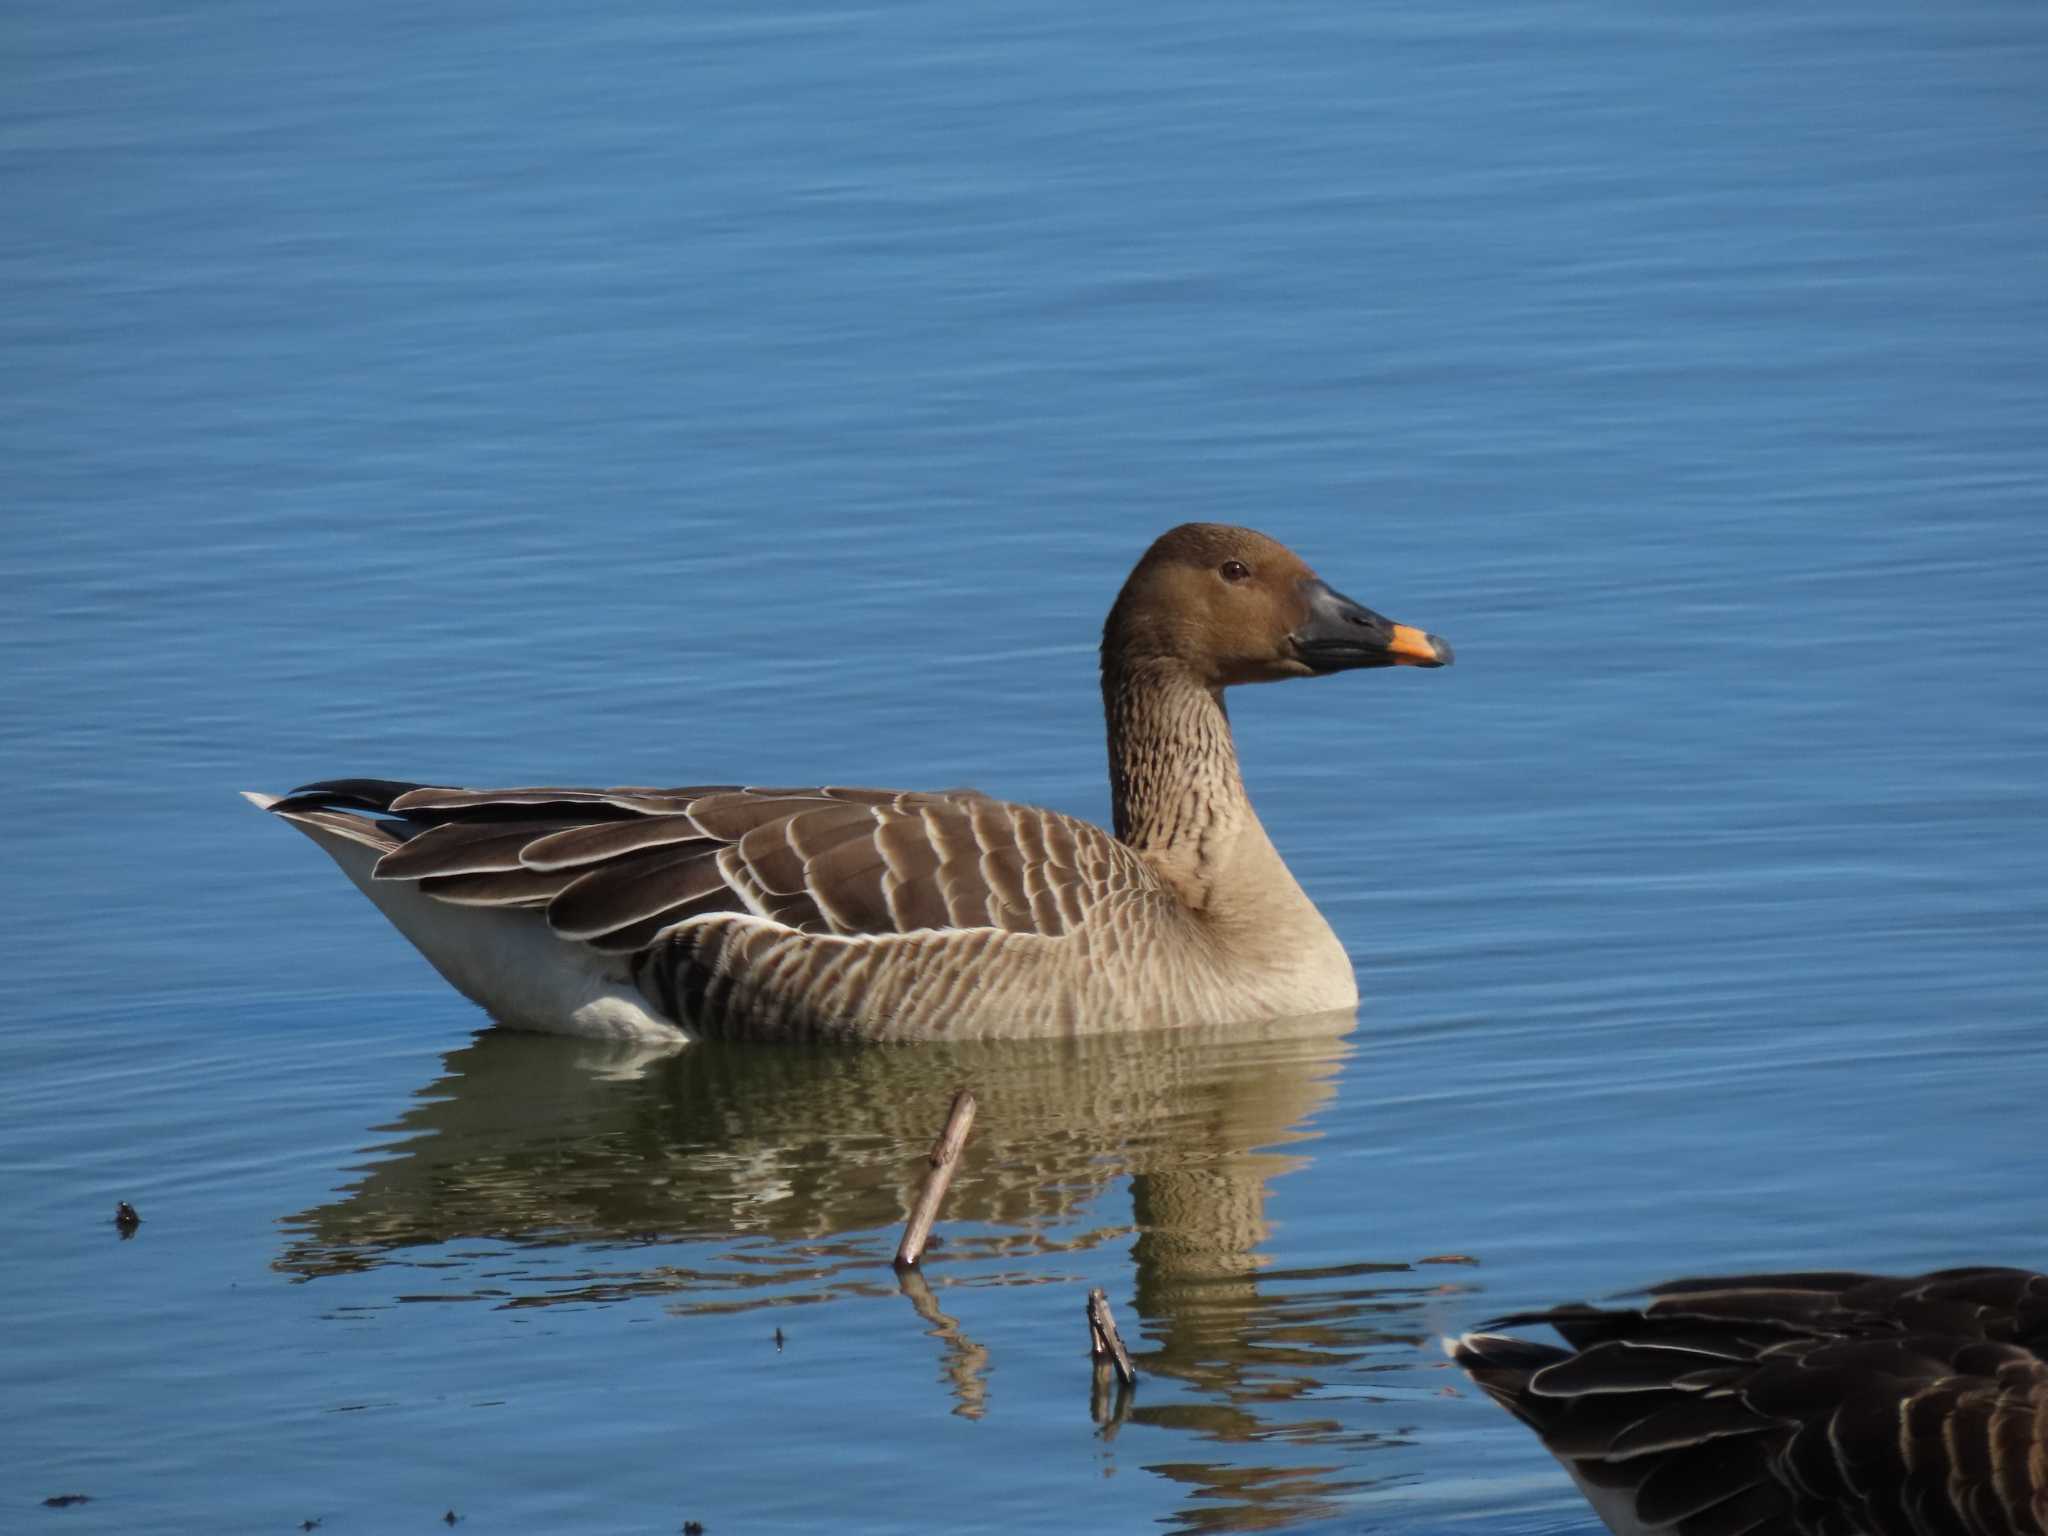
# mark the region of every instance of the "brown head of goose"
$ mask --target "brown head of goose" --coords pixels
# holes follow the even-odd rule
[[[1160,536],[1129,575],[1104,627],[1102,664],[1115,834],[1058,813],[973,792],[734,786],[466,789],[375,779],[322,780],[282,797],[248,796],[310,835],[451,983],[507,1025],[574,1034],[896,1039],[1064,1034],[1236,1021],[1348,1008],[1358,1000],[1350,959],[1268,841],[1242,785],[1222,697],[1226,687],[1387,665],[1447,665],[1449,646],[1336,593],[1285,546],[1250,529],[1189,523]]]

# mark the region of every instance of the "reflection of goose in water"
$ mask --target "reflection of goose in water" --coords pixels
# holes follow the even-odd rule
[[[1301,1122],[1330,1097],[1353,1016],[1341,1014],[1262,1025],[1078,1041],[960,1042],[898,1052],[826,1047],[782,1051],[710,1042],[680,1052],[489,1031],[445,1058],[447,1070],[397,1122],[399,1133],[342,1199],[289,1220],[296,1237],[282,1266],[308,1275],[398,1257],[409,1246],[485,1235],[538,1244],[626,1238],[824,1240],[900,1226],[922,1175],[922,1158],[957,1087],[973,1086],[981,1109],[942,1213],[942,1223],[1042,1224],[1070,1216],[1122,1175],[1143,1180],[1136,1198],[1158,1209],[1159,1248],[1179,1274],[1232,1274],[1256,1268],[1267,1180],[1300,1160],[1277,1148],[1302,1138]]]
[[[1654,1288],[1639,1310],[1568,1306],[1505,1318],[1487,1327],[1551,1325],[1571,1349],[1482,1332],[1447,1344],[1453,1356],[1491,1396],[1537,1432],[1618,1536],[2037,1536],[2048,1533],[2048,1274],[1972,1267],[1901,1279],[1842,1273],[1760,1275],[1678,1281]]]
[[[248,796],[309,835],[452,984],[506,1024],[567,1034],[930,1039],[1074,1035],[1260,1019],[1356,1006],[1358,994],[1347,952],[1270,843],[1243,786],[1222,696],[1230,686],[1401,664],[1444,666],[1449,646],[1339,596],[1283,545],[1247,529],[1188,523],[1158,538],[1131,573],[1106,622],[1101,652],[1115,835],[1072,817],[967,791],[916,792],[827,788],[459,789],[373,779],[325,780],[284,797]]]
[[[1088,1405],[1079,1261],[1120,1292],[1100,1253],[1104,1243],[1133,1251],[1136,1309],[1120,1318],[1144,1375],[1131,1420],[1256,1450],[1222,1450],[1161,1470],[1210,1491],[1198,1507],[1311,1510],[1373,1474],[1319,1390],[1355,1380],[1360,1360],[1384,1352],[1405,1361],[1436,1330],[1423,1311],[1440,1280],[1370,1263],[1319,1273],[1278,1273],[1263,1255],[1270,1181],[1307,1161],[1312,1117],[1333,1097],[1353,1020],[1349,1013],[1279,1024],[1084,1039],[932,1045],[913,1051],[774,1049],[707,1042],[641,1065],[598,1044],[492,1031],[452,1054],[342,1196],[286,1220],[289,1241],[277,1267],[310,1280],[384,1265],[432,1276],[420,1289],[516,1307],[658,1293],[679,1313],[714,1312],[897,1293],[888,1261],[952,1093],[971,1084],[981,1109],[945,1203],[926,1274],[936,1306],[900,1313],[905,1339],[934,1334],[958,1412],[975,1413],[1003,1378],[985,1376],[975,1333],[998,1305],[986,1287],[1019,1284],[1076,1361],[1075,1413]],[[1102,1203],[1127,1178],[1131,1215]],[[477,1238],[518,1245],[479,1255]]]

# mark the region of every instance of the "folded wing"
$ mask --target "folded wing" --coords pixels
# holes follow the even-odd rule
[[[608,953],[635,954],[678,923],[721,912],[752,913],[801,934],[846,937],[972,928],[1059,938],[1100,899],[1161,889],[1143,861],[1099,829],[1059,813],[999,801],[970,790],[911,792],[836,787],[774,788],[736,786],[462,789],[349,778],[306,785],[270,807],[282,815],[356,823],[361,834],[391,842],[374,868],[375,879],[414,882],[422,892],[454,905],[539,910],[556,934]]]

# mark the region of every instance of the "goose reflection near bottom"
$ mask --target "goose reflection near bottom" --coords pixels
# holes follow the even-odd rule
[[[1364,1432],[1316,1400],[1377,1370],[1409,1370],[1440,1329],[1445,1274],[1394,1262],[1287,1271],[1263,1254],[1271,1181],[1306,1164],[1313,1120],[1335,1093],[1356,1015],[1348,1012],[1254,1027],[1049,1041],[925,1044],[913,1049],[799,1049],[701,1043],[671,1053],[492,1031],[450,1055],[355,1182],[333,1201],[287,1218],[279,1269],[305,1279],[409,1264],[434,1275],[433,1290],[399,1299],[474,1299],[509,1308],[663,1295],[677,1313],[703,1314],[904,1293],[907,1323],[940,1342],[940,1375],[958,1414],[978,1418],[989,1404],[989,1351],[973,1339],[974,1296],[987,1287],[1071,1281],[1076,1355],[1085,1341],[1083,1277],[1061,1261],[1112,1243],[1130,1245],[1136,1318],[1122,1320],[1141,1375],[1181,1383],[1169,1402],[1094,1400],[1104,1436],[1127,1422],[1178,1431],[1209,1443],[1285,1445],[1317,1465],[1232,1452],[1149,1467],[1191,1489],[1180,1523],[1187,1529],[1255,1529],[1339,1512],[1343,1498],[1375,1485],[1369,1446],[1407,1443],[1407,1426]],[[971,1086],[980,1112],[943,1206],[927,1273],[898,1278],[887,1263],[953,1092]],[[464,1265],[445,1245],[479,1239],[516,1247]],[[1129,1220],[1105,1197],[1128,1180]],[[1077,1405],[1089,1401],[1085,1363],[1077,1372]]]

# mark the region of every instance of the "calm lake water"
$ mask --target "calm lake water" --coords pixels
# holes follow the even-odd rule
[[[1534,1441],[1442,1364],[1434,1339],[1503,1311],[1715,1268],[2048,1262],[2048,12],[2033,4],[1722,6],[1679,17],[1624,4],[987,5],[139,6],[13,7],[0,116],[0,418],[8,476],[0,529],[0,744],[14,799],[0,940],[0,1189],[9,1224],[0,1351],[0,1529],[429,1531],[590,1533],[1093,1529],[1591,1532],[1593,1519]],[[1454,641],[1459,666],[1253,691],[1233,707],[1254,796],[1361,969],[1359,1017],[1162,1038],[857,1053],[698,1047],[665,1058],[487,1031],[309,844],[233,796],[342,773],[453,781],[962,783],[1099,818],[1107,810],[1092,646],[1123,571],[1154,533],[1189,517],[1248,522],[1288,539],[1345,592]],[[962,1083],[983,1109],[921,1285],[887,1266],[929,1139]],[[1143,1373],[1130,1402],[1092,1401],[1081,1305],[1105,1287]]]

